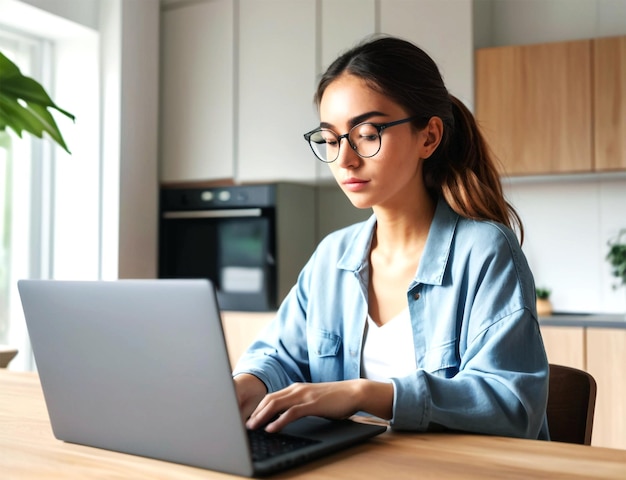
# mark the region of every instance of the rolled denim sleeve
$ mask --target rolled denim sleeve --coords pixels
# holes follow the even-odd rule
[[[392,427],[396,429],[426,431],[443,426],[447,429],[525,438],[546,438],[545,410],[547,401],[547,364],[537,323],[530,311],[521,309],[501,319],[480,333],[468,346],[457,374],[448,378],[420,369],[410,376],[394,379],[395,393]]]

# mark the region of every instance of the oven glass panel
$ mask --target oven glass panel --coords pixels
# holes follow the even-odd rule
[[[164,278],[209,278],[214,284],[217,290],[220,306],[227,309],[264,310],[275,308],[274,300],[276,275],[274,261],[274,241],[272,237],[272,227],[273,215],[266,211],[261,217],[187,218],[170,218],[162,220],[160,254],[160,268],[159,277]]]
[[[223,292],[234,293],[258,293],[264,290],[269,231],[267,218],[253,219],[234,219],[224,220],[219,227],[219,256],[220,263],[219,284]]]

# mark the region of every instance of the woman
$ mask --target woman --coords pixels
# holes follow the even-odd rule
[[[548,365],[537,322],[533,279],[512,227],[523,228],[515,211],[504,199],[496,169],[471,113],[446,90],[436,64],[419,48],[400,39],[384,37],[361,44],[338,58],[321,78],[315,98],[320,116],[320,127],[305,135],[318,159],[328,163],[337,182],[356,208],[373,208],[371,219],[331,234],[321,242],[279,310],[277,316],[236,365],[234,376],[240,407],[248,427],[277,431],[297,418],[308,414],[341,419],[361,411],[390,421],[391,428],[417,431],[454,430],[528,438],[549,438],[545,418],[548,381]]]

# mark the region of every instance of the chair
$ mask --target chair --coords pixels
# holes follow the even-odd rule
[[[588,373],[578,369],[554,364],[550,364],[549,391],[547,409],[547,418],[551,439],[555,441],[579,444],[590,445],[591,441],[596,395],[597,387],[594,378]]]
[[[18,351],[17,349],[9,346],[4,345],[0,345],[0,368],[6,368],[12,359],[17,355]]]

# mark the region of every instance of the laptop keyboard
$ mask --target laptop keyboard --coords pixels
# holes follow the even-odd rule
[[[293,451],[319,442],[320,441],[281,433],[269,433],[262,429],[248,430],[248,434],[252,455],[253,462],[262,461],[277,455]]]

